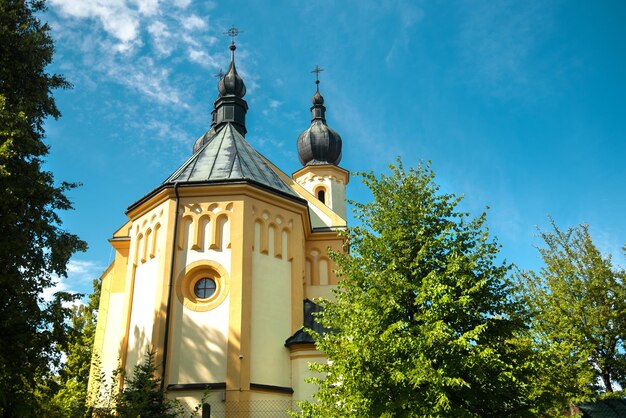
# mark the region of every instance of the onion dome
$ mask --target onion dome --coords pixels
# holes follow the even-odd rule
[[[339,134],[334,130],[326,125],[324,99],[319,90],[319,80],[317,76],[321,70],[316,66],[316,91],[312,99],[313,106],[311,107],[312,115],[311,126],[300,134],[297,142],[299,159],[303,166],[312,165],[322,165],[327,164],[338,165],[341,160],[342,154],[342,140]]]
[[[319,93],[319,89],[318,89],[312,99],[312,104],[315,105],[322,105],[324,104],[324,100],[323,96]]]
[[[231,62],[227,72],[220,80],[218,84],[218,89],[220,97],[229,96],[235,96],[242,99],[246,93],[246,88],[242,79],[237,73],[234,60],[234,52],[236,48],[234,42],[230,44],[231,56]]]

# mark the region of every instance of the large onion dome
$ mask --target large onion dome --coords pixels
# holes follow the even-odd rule
[[[220,80],[218,84],[218,89],[220,97],[229,96],[234,96],[242,98],[246,95],[246,88],[242,79],[239,75],[236,70],[234,59],[234,52],[236,48],[235,44],[231,42],[230,48],[232,56],[231,62],[227,72]]]

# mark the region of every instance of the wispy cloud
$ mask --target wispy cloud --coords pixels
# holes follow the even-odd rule
[[[52,287],[45,289],[42,296],[45,301],[51,301],[57,292],[64,291],[87,294],[92,291],[91,283],[101,275],[104,270],[103,266],[96,262],[87,260],[83,260],[71,259],[67,266],[68,278],[55,278],[56,284]]]
[[[389,65],[393,62],[395,58],[404,52],[409,48],[409,42],[411,38],[410,33],[412,28],[416,26],[418,22],[420,22],[424,16],[424,11],[411,2],[399,2],[397,5],[398,16],[400,23],[398,26],[398,35],[394,38],[388,53],[385,58],[385,62]]]
[[[225,68],[229,60],[226,39],[220,45],[218,36],[222,36],[223,27],[210,24],[210,14],[215,5],[210,2],[195,3],[185,0],[170,1],[158,0],[50,0],[48,18],[56,38],[57,56],[61,70],[76,87],[73,94],[82,95],[77,102],[92,102],[85,96],[95,94],[104,97],[105,106],[89,109],[74,109],[87,118],[101,118],[114,122],[117,128],[110,138],[124,143],[134,153],[145,153],[147,143],[154,155],[149,161],[151,165],[169,167],[172,159],[183,159],[188,153],[193,141],[210,124],[210,104],[213,97],[207,97],[207,83],[213,83],[211,75],[220,67]],[[245,79],[250,92],[258,85],[254,79]],[[246,54],[245,47],[237,50],[239,58]],[[243,64],[239,72],[246,72]]]
[[[188,101],[184,99],[182,93],[190,88],[188,79],[173,79],[172,71],[182,60],[201,65],[205,68],[219,68],[211,49],[217,39],[211,34],[216,31],[208,26],[209,17],[188,9],[190,1],[177,1],[173,7],[171,3],[158,0],[93,0],[88,2],[69,0],[50,0],[51,9],[58,16],[52,22],[56,34],[68,48],[75,48],[80,57],[73,74],[70,67],[68,76],[73,79],[89,78],[98,82],[112,82],[125,86],[151,100],[159,103],[180,106],[189,106]],[[209,10],[213,5],[207,4],[203,10]]]
[[[542,64],[535,59],[542,41],[551,30],[551,11],[547,4],[539,2],[489,2],[471,1],[465,3],[460,12],[461,22],[458,45],[461,56],[461,65],[459,71],[459,77],[477,84],[492,95],[504,97],[511,94],[524,91],[530,85],[536,86],[543,81],[544,74],[540,69]]]
[[[207,22],[196,15],[192,13],[192,15],[186,17],[182,19],[182,23],[184,28],[190,31],[200,29],[205,29],[207,26]]]

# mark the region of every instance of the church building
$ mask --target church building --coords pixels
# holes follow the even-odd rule
[[[175,398],[191,409],[204,402],[211,406],[211,417],[240,417],[280,416],[298,400],[309,400],[317,388],[304,380],[314,374],[307,369],[310,361],[326,361],[302,326],[314,327],[315,298],[330,298],[337,282],[332,261],[328,257],[328,249],[342,251],[343,241],[337,233],[346,227],[346,188],[350,172],[340,167],[342,144],[340,135],[326,124],[324,102],[317,77],[310,126],[297,138],[298,156],[303,167],[289,176],[255,150],[246,140],[246,87],[235,66],[235,41],[230,43],[231,63],[227,73],[220,78],[209,130],[194,143],[192,155],[160,185],[127,208],[128,222],[115,232],[110,240],[116,256],[101,278],[102,289],[94,352],[102,372],[110,374],[119,367],[132,374],[133,367],[144,362],[147,351],[155,352],[155,364],[169,398]]]

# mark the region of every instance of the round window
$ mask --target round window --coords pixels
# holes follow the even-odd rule
[[[176,293],[179,300],[186,308],[196,312],[205,312],[215,308],[221,304],[226,298],[229,293],[229,279],[228,274],[225,268],[219,264],[210,260],[201,260],[189,264],[179,275],[176,286]]]
[[[216,291],[217,286],[215,281],[211,278],[203,277],[195,283],[194,288],[194,292],[195,296],[199,299],[207,299],[214,295]]]

